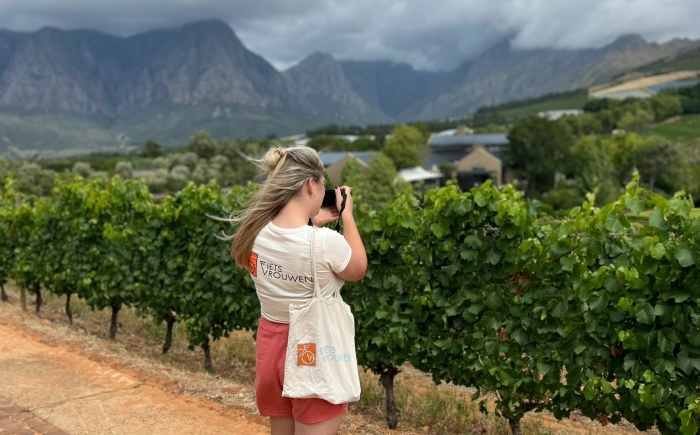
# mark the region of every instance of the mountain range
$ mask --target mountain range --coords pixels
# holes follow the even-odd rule
[[[215,137],[243,138],[297,133],[323,124],[370,124],[464,116],[483,106],[594,85],[647,64],[672,58],[700,47],[700,42],[679,38],[663,44],[648,43],[637,35],[623,36],[604,48],[572,50],[552,49],[516,50],[507,39],[450,72],[417,71],[407,64],[384,61],[339,61],[327,54],[315,53],[288,70],[279,71],[260,56],[248,50],[225,22],[213,20],[188,24],[178,28],[151,31],[124,38],[90,30],[65,31],[48,27],[35,32],[0,31],[0,155],[19,155],[30,150],[69,153],[125,148],[142,144],[150,137],[168,146],[183,145],[190,134],[199,129],[209,130]]]

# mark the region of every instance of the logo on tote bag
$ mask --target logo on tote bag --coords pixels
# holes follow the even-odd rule
[[[298,366],[316,366],[316,343],[307,343],[305,344],[298,344]]]

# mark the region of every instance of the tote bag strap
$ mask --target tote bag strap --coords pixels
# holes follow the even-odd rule
[[[315,255],[315,240],[316,232],[314,228],[312,228],[311,231],[310,247],[311,253],[311,257],[312,275],[314,286],[314,298],[321,297],[321,293],[320,284],[317,277]]]

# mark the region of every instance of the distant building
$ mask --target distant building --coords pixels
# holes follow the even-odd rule
[[[597,99],[605,99],[624,100],[628,98],[632,98],[643,99],[649,98],[655,95],[655,93],[647,89],[636,89],[634,90],[622,91],[618,92],[602,93],[597,93],[592,96],[592,98]]]
[[[309,143],[312,138],[309,137],[305,134],[298,134],[296,135],[288,136],[280,138],[279,140],[284,143],[290,143],[294,145],[301,145],[305,146]],[[345,140],[352,143],[361,138],[367,138],[372,140],[376,139],[374,135],[365,136],[349,135],[328,135],[330,136]]]
[[[450,129],[431,134],[432,135],[428,138],[429,143],[436,137],[448,136],[463,135],[470,135],[474,133],[474,130],[464,125],[460,125],[454,129]]]
[[[555,121],[563,117],[568,116],[578,116],[583,114],[585,112],[581,109],[567,109],[563,110],[557,110],[541,111],[537,113],[539,117],[548,119],[552,121]]]
[[[367,151],[365,152],[320,152],[319,155],[328,175],[329,180],[331,184],[338,186],[342,184],[342,172],[349,161],[354,160],[358,162],[365,170],[368,170],[371,159],[380,153],[377,151]]]
[[[427,170],[419,166],[417,167],[403,169],[398,173],[398,177],[409,183],[423,183],[423,190],[426,190],[439,187],[440,180],[444,176],[439,172]]]
[[[513,176],[512,172],[504,169],[501,159],[503,148],[509,144],[507,134],[480,134],[445,136],[433,136],[428,144],[430,152],[423,167],[433,171],[439,170],[441,164],[448,163],[454,165],[457,175],[458,183],[463,190],[467,190],[492,178],[495,185],[500,186],[512,180]]]

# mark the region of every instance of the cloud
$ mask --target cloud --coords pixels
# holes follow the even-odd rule
[[[409,63],[419,69],[442,70],[451,69],[501,40],[512,35],[515,48],[546,47],[569,48],[599,47],[624,34],[636,33],[652,41],[665,41],[675,37],[700,38],[697,18],[700,14],[700,0],[490,0],[355,0],[342,2],[334,0],[0,0],[0,28],[31,31],[46,26],[68,29],[91,28],[119,35],[128,35],[157,28],[177,26],[191,21],[214,18],[220,19],[230,24],[247,47],[263,56],[281,69],[291,66],[315,51],[330,53],[339,59],[371,60],[386,59]]]

